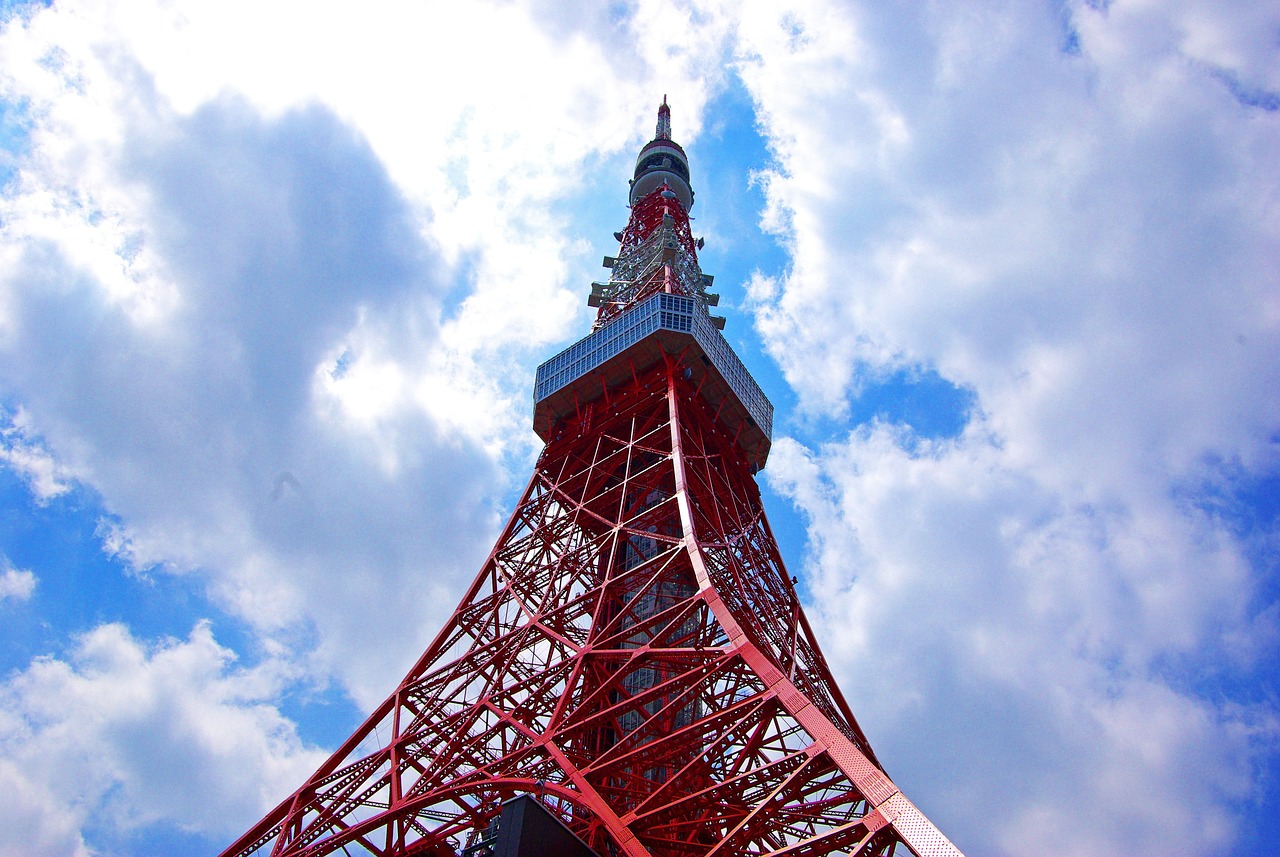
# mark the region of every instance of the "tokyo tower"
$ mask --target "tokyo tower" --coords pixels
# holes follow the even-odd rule
[[[742,857],[746,855],[956,855],[960,853],[902,793],[885,772],[831,676],[779,554],[754,479],[770,453],[772,406],[722,335],[711,277],[701,273],[688,213],[694,202],[687,157],[671,136],[670,110],[663,98],[654,139],[641,149],[630,188],[630,213],[607,283],[593,284],[588,304],[599,309],[591,333],[538,367],[535,383],[534,429],[546,443],[531,479],[497,543],[450,619],[399,686],[310,779],[223,852],[225,857],[244,855],[429,855],[433,857]]]

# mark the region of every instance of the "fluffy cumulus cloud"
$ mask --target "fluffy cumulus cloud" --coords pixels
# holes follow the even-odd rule
[[[907,781],[926,783],[960,843],[984,854],[1222,853],[1229,849],[1277,747],[1272,702],[1249,685],[1262,665],[1274,665],[1274,554],[1243,533],[1229,508],[1277,471],[1275,389],[1280,388],[1280,305],[1274,284],[1280,253],[1276,38],[1280,17],[1253,4],[1115,4],[923,4],[908,12],[868,3],[846,11],[815,2],[747,21],[744,76],[770,129],[778,168],[768,175],[768,222],[793,248],[793,268],[752,283],[758,326],[812,419],[841,419],[865,391],[900,371],[932,371],[973,396],[965,430],[953,438],[924,438],[909,426],[878,423],[776,448],[770,478],[808,514],[813,548],[808,568],[817,606],[855,703]]]
[[[0,415],[9,424],[0,429],[0,462],[21,476],[38,502],[43,503],[70,491],[70,480],[65,467],[58,462],[38,440],[28,437],[24,428],[26,414],[20,410],[12,416]]]
[[[0,814],[6,831],[0,854],[60,855],[93,853],[81,832],[92,816],[118,833],[166,819],[191,832],[224,833],[228,818],[250,818],[264,802],[277,800],[324,759],[324,753],[299,741],[294,725],[271,704],[291,669],[274,658],[252,669],[236,668],[233,653],[217,644],[208,626],[201,623],[186,640],[167,640],[149,648],[119,625],[103,625],[77,640],[67,660],[41,658],[0,686],[0,779],[6,795]]]
[[[0,557],[0,602],[7,600],[18,602],[24,601],[30,598],[36,587],[37,579],[34,573],[28,570],[13,567],[6,558]]]

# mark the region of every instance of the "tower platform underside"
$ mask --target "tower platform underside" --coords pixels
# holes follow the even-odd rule
[[[698,395],[709,404],[755,472],[765,466],[771,442],[773,406],[706,313],[700,312],[696,300],[686,296],[658,292],[631,307],[617,318],[538,367],[534,387],[535,406],[534,429],[547,442],[567,418],[582,411],[583,407],[608,396],[610,390],[672,356],[683,366]]]

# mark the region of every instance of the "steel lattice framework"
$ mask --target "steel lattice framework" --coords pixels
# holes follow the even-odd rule
[[[580,376],[541,385],[535,423],[547,441],[532,478],[498,542],[450,620],[398,688],[304,785],[229,848],[224,855],[456,855],[472,843],[509,797],[531,793],[602,856],[653,857],[840,854],[938,857],[960,853],[902,794],[882,769],[823,660],[767,522],[753,475],[768,453],[759,403],[747,408],[707,315],[708,298],[688,228],[687,204],[662,174],[657,187],[640,186],[620,265],[628,273],[600,291],[601,322],[639,329],[632,342],[582,349]],[[629,324],[658,293],[696,299],[691,323],[673,311],[649,328]],[[651,246],[665,223],[678,245],[664,256]],[[653,260],[639,271],[640,252]]]

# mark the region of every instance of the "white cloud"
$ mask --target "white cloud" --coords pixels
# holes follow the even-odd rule
[[[475,438],[443,436],[437,420],[421,407],[400,407],[386,417],[374,436],[352,434],[324,420],[311,394],[314,371],[351,334],[361,315],[378,319],[393,341],[417,333],[394,357],[409,373],[438,334],[440,279],[404,203],[359,138],[321,109],[303,109],[269,122],[231,98],[205,107],[189,118],[173,117],[161,132],[137,137],[126,150],[94,153],[112,212],[99,220],[99,188],[59,168],[40,176],[63,201],[32,212],[24,207],[36,193],[13,198],[6,245],[13,263],[6,272],[11,324],[3,343],[8,375],[48,448],[59,452],[58,468],[100,491],[136,564],[203,570],[230,605],[267,630],[312,621],[338,639],[343,626],[367,638],[362,619],[345,626],[346,606],[327,597],[346,588],[404,587],[405,576],[435,564],[443,584],[480,550],[493,514],[483,495],[501,483]],[[177,291],[163,306],[139,316],[135,300],[119,300],[107,266],[82,258],[86,232],[121,266],[145,254],[154,260],[138,288]],[[277,503],[269,500],[277,473],[291,471],[306,491]],[[369,539],[362,514],[378,521],[384,538]],[[460,505],[438,495],[436,485],[455,484]],[[399,463],[391,474],[375,464],[390,457]],[[119,234],[143,253],[120,249]],[[413,598],[389,599],[412,611]],[[424,523],[421,510],[441,513]],[[414,550],[396,561],[388,552]]]
[[[925,807],[959,844],[978,854],[1222,853],[1231,841],[1237,806],[1254,794],[1253,772],[1278,736],[1264,709],[1202,701],[1186,687],[1202,664],[1231,661],[1221,633],[1246,624],[1248,568],[1239,550],[1209,520],[1169,520],[1170,511],[1066,504],[1062,495],[1007,464],[1007,456],[973,428],[957,442],[916,442],[908,452],[900,431],[879,424],[811,453],[790,439],[778,442],[768,471],[773,485],[793,497],[811,520],[812,551],[806,570],[820,634],[857,715],[900,785],[933,798]]]
[[[27,436],[27,414],[21,408],[9,418],[0,411],[0,417],[8,425],[0,424],[0,462],[12,469],[24,479],[37,502],[44,503],[71,490],[70,478],[65,468],[60,465],[37,440],[33,440]]]
[[[65,803],[65,797],[55,784],[33,784],[19,762],[6,757],[0,759],[0,785],[6,796],[6,804],[0,811],[0,819],[6,823],[13,839],[0,844],[0,854],[10,857],[14,855],[30,855],[38,857],[88,857],[91,853],[79,830],[81,818]]]
[[[14,568],[7,559],[0,557],[0,602],[10,599],[17,601],[24,601],[29,600],[35,589],[38,580],[34,573],[29,570]]]
[[[233,836],[316,768],[326,754],[303,744],[273,703],[284,684],[294,677],[283,663],[269,659],[254,668],[234,667],[234,654],[216,643],[208,624],[196,625],[188,639],[146,645],[119,625],[102,625],[81,637],[66,660],[42,657],[0,686],[0,774],[9,796],[0,808],[6,835],[0,854],[87,854],[79,829],[90,816],[123,837],[137,827],[163,821],[182,829],[218,838]]]

